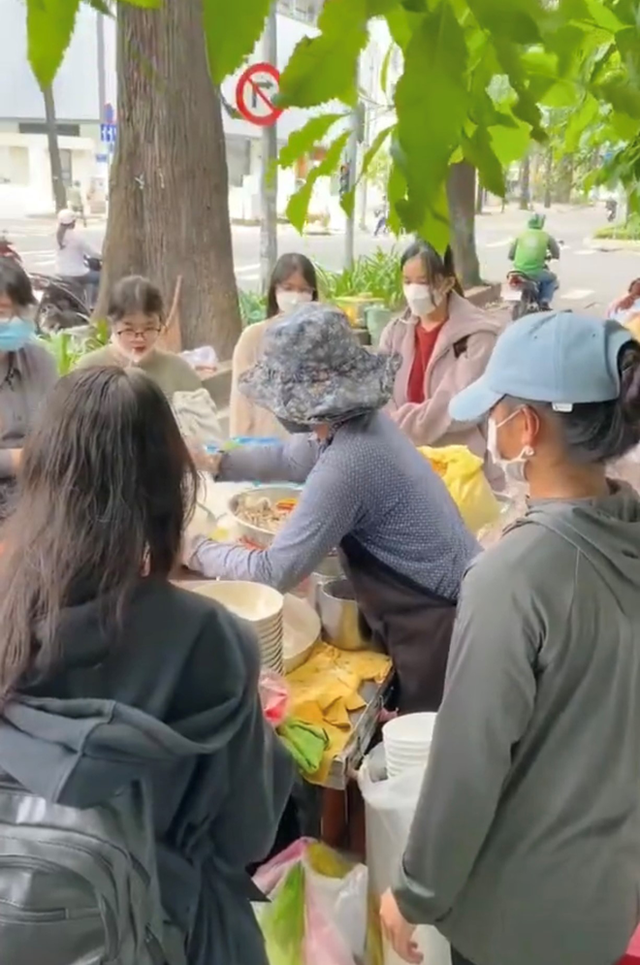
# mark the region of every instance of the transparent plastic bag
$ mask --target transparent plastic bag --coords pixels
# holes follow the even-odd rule
[[[259,919],[266,942],[270,965],[356,965],[362,961],[376,965],[380,962],[379,937],[376,916],[372,912],[368,891],[368,873],[365,866],[347,862],[329,848],[309,839],[300,839],[259,870],[253,881],[269,897],[270,905],[260,910]]]
[[[284,677],[271,670],[262,670],[259,679],[259,693],[264,716],[267,721],[275,728],[281,725],[287,717],[289,698],[289,690]]]

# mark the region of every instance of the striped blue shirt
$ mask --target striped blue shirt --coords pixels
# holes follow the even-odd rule
[[[191,563],[208,577],[256,581],[286,592],[298,585],[348,535],[355,537],[368,552],[388,567],[434,593],[453,600],[457,599],[463,573],[480,548],[464,523],[442,480],[418,451],[384,413],[377,413],[349,421],[338,428],[329,442],[321,443],[313,436],[299,435],[280,445],[248,447],[228,452],[223,459],[219,478],[228,481],[292,482],[305,483],[299,502],[268,548],[261,550],[203,540],[196,549]]]

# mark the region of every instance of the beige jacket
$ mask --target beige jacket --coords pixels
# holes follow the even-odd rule
[[[239,391],[239,376],[254,366],[261,355],[263,339],[266,329],[279,319],[279,316],[246,327],[235,347],[232,362],[232,381],[230,401],[230,436],[274,437],[284,439],[288,438],[288,434],[278,420],[267,410],[256,406]]]
[[[448,406],[452,397],[480,377],[484,370],[503,324],[474,306],[464,298],[452,291],[449,304],[449,318],[442,327],[425,374],[425,400],[422,404],[407,402],[407,388],[415,353],[415,329],[418,319],[408,316],[395,319],[383,331],[380,343],[380,351],[401,354],[402,364],[396,379],[393,397],[387,409],[394,421],[417,446],[445,446],[451,444],[465,445],[478,456],[485,456],[486,442],[484,432],[477,425],[454,422],[449,415]]]

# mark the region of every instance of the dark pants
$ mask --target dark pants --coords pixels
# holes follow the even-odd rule
[[[474,965],[470,961],[452,949],[451,952],[451,957],[452,965]]]

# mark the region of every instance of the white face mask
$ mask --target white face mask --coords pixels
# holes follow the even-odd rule
[[[421,318],[427,317],[435,311],[442,303],[445,296],[441,293],[433,291],[428,285],[422,284],[404,284],[404,295],[412,315]]]
[[[313,299],[311,292],[292,291],[281,289],[276,289],[276,301],[280,312],[285,313],[291,312],[300,305],[310,303]]]
[[[498,429],[507,423],[523,409],[518,409],[499,423],[489,416],[487,427],[487,448],[494,463],[502,469],[507,479],[516,482],[526,482],[526,465],[529,459],[535,455],[534,448],[525,445],[517,457],[510,459],[506,459],[501,456],[498,445],[497,437]]]

